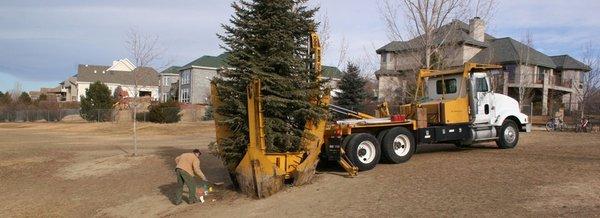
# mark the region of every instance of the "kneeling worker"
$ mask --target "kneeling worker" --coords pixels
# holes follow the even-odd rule
[[[192,204],[197,202],[196,193],[196,187],[197,183],[195,180],[193,175],[195,174],[200,177],[203,181],[207,181],[206,177],[202,172],[200,168],[200,163],[199,158],[201,153],[198,149],[194,149],[192,153],[184,153],[174,159],[177,165],[175,170],[177,175],[178,187],[176,193],[176,198],[174,204],[179,205],[182,201],[183,188],[184,184],[188,186],[189,192],[189,203]]]

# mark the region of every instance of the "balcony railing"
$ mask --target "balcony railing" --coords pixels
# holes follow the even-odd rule
[[[558,79],[554,81],[554,85],[557,86],[565,87],[570,88],[572,88],[572,85],[573,81],[571,80],[560,80]]]

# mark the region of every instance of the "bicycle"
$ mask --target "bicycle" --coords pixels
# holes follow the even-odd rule
[[[577,132],[588,132],[589,120],[586,118],[582,118],[580,121],[580,122],[577,126],[575,130]]]
[[[563,130],[565,127],[565,123],[560,119],[556,117],[555,117],[548,120],[545,127],[548,132],[555,131],[563,131]]]

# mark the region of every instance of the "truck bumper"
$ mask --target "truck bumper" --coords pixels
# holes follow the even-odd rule
[[[532,124],[531,123],[527,123],[525,126],[525,132],[529,133],[530,131],[531,133],[532,128]]]

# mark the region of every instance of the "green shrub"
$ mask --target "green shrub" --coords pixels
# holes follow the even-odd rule
[[[179,106],[178,102],[170,100],[166,102],[153,105],[149,107],[148,117],[148,121],[158,123],[175,123],[180,121],[182,115],[180,114],[181,110]]]
[[[211,105],[210,105],[206,107],[205,113],[203,117],[202,116],[202,120],[206,121],[211,120],[213,120],[213,109]]]
[[[112,111],[114,102],[109,88],[104,84],[100,82],[94,82],[85,92],[85,96],[82,96],[81,101],[81,117],[89,121],[93,121],[104,122],[112,120]]]

